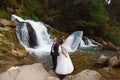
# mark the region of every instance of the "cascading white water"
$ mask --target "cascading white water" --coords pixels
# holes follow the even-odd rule
[[[77,32],[73,32],[67,39],[65,45],[68,51],[72,52],[76,51],[78,47],[88,47],[97,46],[99,45],[94,45],[91,41],[91,40],[86,37],[86,42],[87,40],[88,44],[85,44],[85,41],[81,38],[83,38],[83,31],[75,31]],[[95,42],[95,41],[94,40],[94,42]]]
[[[16,27],[16,33],[20,42],[23,46],[28,47],[29,43],[28,44],[29,37],[27,28],[25,23],[23,23],[21,27],[17,26]],[[19,31],[19,29],[20,29],[20,30]],[[20,36],[20,34],[21,34],[21,35]],[[23,39],[23,37],[24,37],[24,38]]]
[[[24,20],[21,18],[15,15],[12,15],[12,21],[14,21],[16,25],[16,32],[19,42],[24,46],[27,51],[36,53],[37,55],[42,54],[44,54],[50,52],[51,49],[52,39],[50,39],[50,35],[47,33],[47,29],[42,22],[37,22],[30,20]],[[82,38],[83,36],[83,31],[77,31],[73,33],[66,39],[65,46],[69,52],[73,52],[76,51],[79,46],[82,47],[87,47],[94,46],[90,40],[88,38],[88,45],[86,45]],[[29,23],[34,31],[35,33],[33,37],[32,38],[35,36],[36,36],[36,40],[37,44],[35,47],[30,47],[29,38],[30,40],[29,31],[28,33],[27,23]]]
[[[80,42],[81,40],[80,47],[87,47],[96,46],[98,45],[94,45],[90,39],[86,37],[85,36],[86,39],[84,42],[81,36],[81,38]],[[87,44],[85,44],[85,42],[86,40],[87,42]]]
[[[15,15],[12,15],[12,21],[16,20],[16,18],[19,22],[23,22],[25,24],[20,26],[16,24],[18,24],[18,22],[15,22],[16,26],[16,32],[19,42],[24,46],[27,51],[36,53],[37,54],[41,54],[45,52],[45,53],[50,52],[50,47],[52,46],[50,46],[52,42],[51,38],[50,40],[50,36],[47,32],[47,29],[46,28],[42,22],[37,22],[30,20],[24,20],[21,18]],[[37,40],[36,40],[38,45],[34,48],[29,47],[29,42],[28,44],[29,38],[29,36],[28,31],[26,26],[26,22],[27,23],[31,24],[31,26],[35,32],[35,33]],[[18,31],[18,28],[22,28],[20,29]]]
[[[111,3],[111,0],[105,0],[108,5]]]
[[[77,31],[73,33],[66,39],[65,46],[66,47],[68,51],[73,52],[76,50],[77,50],[78,46],[79,46],[80,40],[83,35],[83,31]]]

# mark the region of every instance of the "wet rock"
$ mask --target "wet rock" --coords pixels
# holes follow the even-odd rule
[[[0,31],[8,31],[12,29],[9,27],[0,27]]]
[[[35,32],[31,25],[32,24],[27,23],[28,32],[29,36],[29,46],[33,48],[37,46],[38,46],[37,41],[36,33]]]
[[[13,69],[8,71],[1,74],[0,75],[0,80],[60,80],[56,77],[51,77],[47,71],[46,71],[42,65],[43,64],[37,63],[36,63],[32,65],[25,65],[16,69]]]
[[[1,34],[0,33],[0,37],[3,37],[5,35]]]
[[[85,36],[83,36],[83,39],[86,45],[90,44],[88,42],[88,38]]]
[[[57,75],[53,70],[49,70],[48,73],[53,77],[57,77]]]
[[[108,63],[109,58],[106,56],[102,54],[97,60],[98,61],[94,64],[98,67],[103,67],[109,64]]]
[[[11,21],[4,19],[0,18],[0,23],[2,26],[6,26],[15,27],[15,24]]]
[[[101,75],[101,74],[93,70],[85,69],[87,70],[84,70],[74,76],[71,80],[100,80],[102,76]]]
[[[110,68],[111,67],[115,67],[120,66],[120,61],[118,57],[116,56],[112,56],[114,57],[110,58],[109,63]]]
[[[119,51],[120,49],[120,48],[116,46],[110,42],[109,42],[105,45],[104,45],[103,49],[105,49],[113,51]]]
[[[103,45],[107,45],[108,43],[107,42],[102,40],[101,42]]]
[[[52,77],[50,76],[45,79],[47,80],[60,80],[60,79],[56,77]]]
[[[66,77],[62,80],[73,80],[71,79],[75,76],[73,75],[69,75],[65,76]]]
[[[109,73],[111,68],[109,67],[104,67],[103,69],[107,72]]]
[[[17,56],[20,57],[24,57],[28,55],[28,53],[22,45],[15,45],[18,47],[14,50],[17,52]]]
[[[18,50],[20,49],[15,49],[17,50],[12,50],[11,53],[11,55],[15,56],[19,58],[25,57],[29,54],[23,49]]]

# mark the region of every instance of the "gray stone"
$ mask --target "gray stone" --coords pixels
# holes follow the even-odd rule
[[[74,76],[75,75],[68,75],[62,80],[71,80]]]
[[[56,77],[52,77],[50,76],[45,79],[47,80],[60,80],[60,79]]]
[[[4,19],[0,18],[0,24],[4,25],[5,26],[15,27],[15,24],[11,21]]]
[[[108,60],[108,57],[102,54],[99,58],[98,58],[96,63],[104,65],[107,64]]]
[[[57,77],[57,75],[53,70],[49,70],[48,73],[51,75],[49,76],[56,77]]]
[[[46,71],[42,65],[43,64],[37,63],[36,63],[32,65],[25,65],[21,67],[14,68],[14,67],[8,70],[8,71],[1,74],[0,75],[0,80],[59,80],[59,78],[55,77],[51,77],[47,71]]]
[[[113,56],[111,59],[110,57],[109,64],[110,67],[114,67],[119,66],[119,62],[120,62],[119,58],[117,56]]]
[[[2,74],[0,74],[0,80],[17,80],[15,79],[16,77],[19,73],[19,69],[13,69],[15,70],[11,70],[6,72]]]
[[[101,80],[101,76],[102,77],[100,73],[99,73],[94,70],[91,70],[87,69],[85,70],[84,70],[77,74],[73,77],[72,78],[71,80]]]

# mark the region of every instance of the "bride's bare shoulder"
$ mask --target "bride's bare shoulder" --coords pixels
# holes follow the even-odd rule
[[[64,47],[63,43],[61,46],[62,47]]]

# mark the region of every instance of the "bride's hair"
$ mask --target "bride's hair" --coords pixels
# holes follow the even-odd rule
[[[61,46],[63,43],[63,39],[59,42]]]

